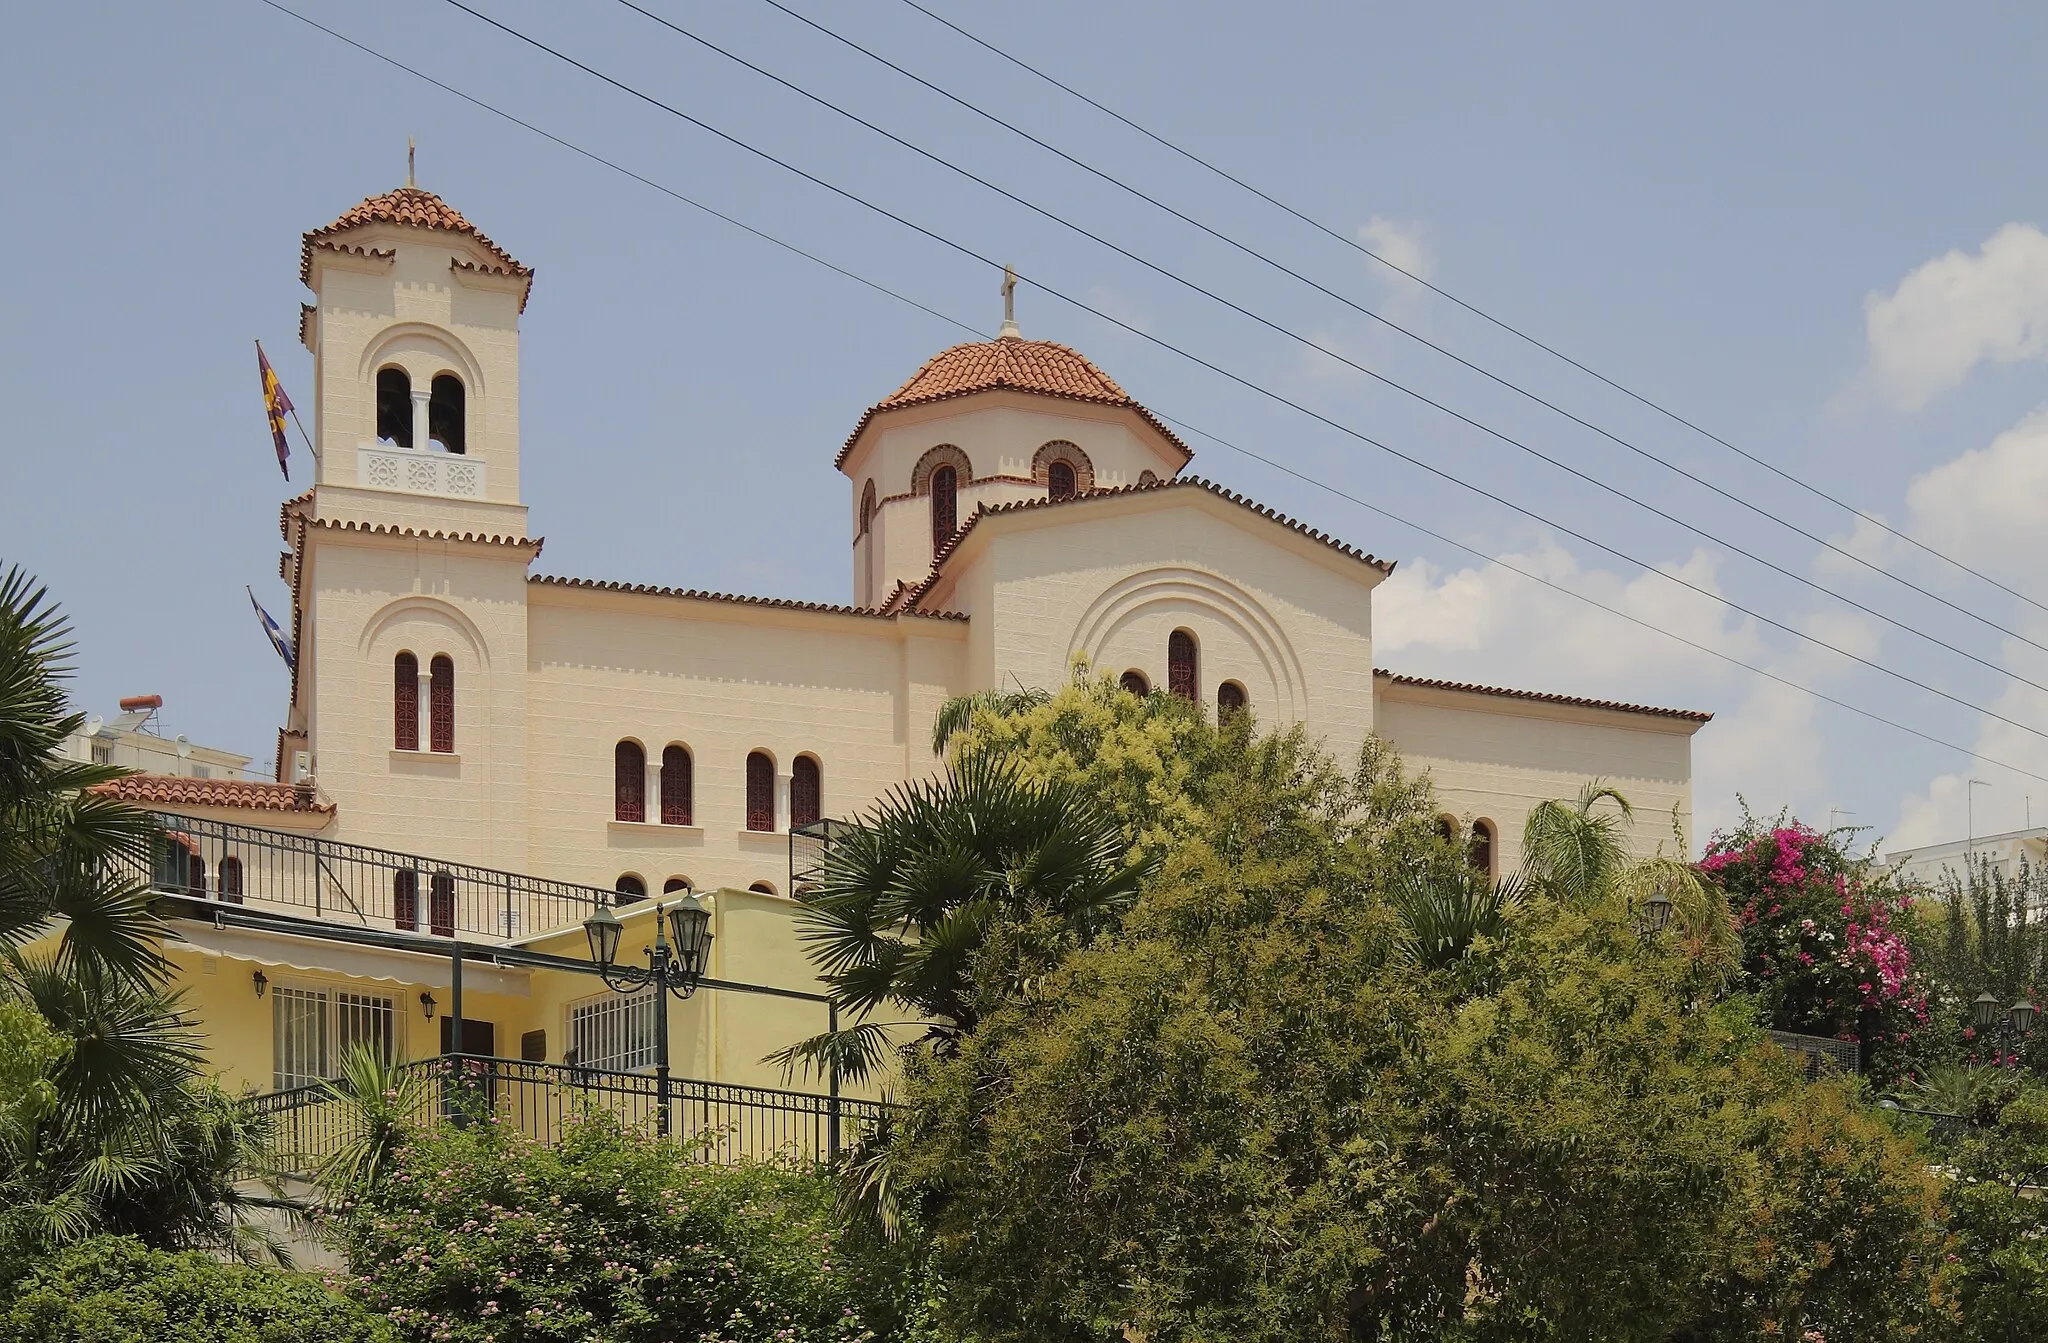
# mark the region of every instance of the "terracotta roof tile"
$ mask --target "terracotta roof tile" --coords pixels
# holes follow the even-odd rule
[[[328,225],[303,235],[301,280],[310,284],[313,250],[338,234],[371,224],[396,224],[461,234],[478,243],[495,258],[502,270],[495,267],[484,268],[531,281],[533,270],[523,265],[434,193],[410,185],[362,201]]]
[[[936,554],[930,573],[912,592],[907,600],[913,605],[936,585],[944,566],[983,517],[1080,504],[1098,499],[1181,489],[1199,489],[1325,545],[1346,557],[1375,568],[1384,575],[1392,575],[1396,563],[1385,561],[1233,491],[1199,477],[1185,476],[1164,480],[1094,490],[1057,500],[1048,497],[1012,501],[992,506],[982,505]]]
[[[469,532],[450,532],[333,518],[306,518],[308,525],[334,530],[375,535],[386,535],[425,540],[442,540],[513,546],[531,546],[537,557],[545,543],[543,538]]]
[[[1710,721],[1714,716],[1710,712],[1642,705],[1638,704],[1402,675],[1382,669],[1375,669],[1374,676],[1394,684],[1539,702],[1655,716],[1702,723]]]
[[[1178,437],[1087,358],[1071,348],[1057,343],[1006,337],[992,341],[963,344],[946,349],[927,361],[902,387],[866,411],[834,461],[841,467],[870,423],[879,413],[994,390],[1012,390],[1134,410],[1189,459],[1194,455]]]
[[[129,775],[95,787],[91,791],[137,805],[150,805],[236,808],[262,811],[331,814],[336,810],[334,804],[316,801],[308,790],[302,791],[292,785],[267,781],[206,779],[142,773]]]
[[[554,586],[737,604],[769,608],[885,619],[899,615],[935,619],[964,621],[969,618],[963,613],[933,612],[910,610],[893,611],[768,597],[740,595],[699,590],[533,574],[528,582]]]

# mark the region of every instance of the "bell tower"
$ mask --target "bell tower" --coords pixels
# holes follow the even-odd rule
[[[316,374],[317,508],[322,515],[436,531],[523,535],[525,519],[519,479],[518,357],[519,325],[533,273],[436,195],[411,183],[407,185],[364,201],[303,239],[301,278],[316,297],[301,313],[301,339],[314,357]]]

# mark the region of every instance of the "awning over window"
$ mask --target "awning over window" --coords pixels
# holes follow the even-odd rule
[[[424,988],[452,988],[451,959],[418,952],[350,945],[269,931],[217,927],[187,922],[166,943],[166,953],[190,952],[240,961],[260,966],[381,981]],[[464,990],[521,997],[529,996],[531,971],[523,967],[495,967],[471,960],[464,965]]]

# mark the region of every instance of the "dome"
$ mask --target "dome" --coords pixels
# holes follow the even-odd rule
[[[1061,344],[1005,336],[995,340],[956,345],[931,358],[901,387],[867,411],[840,453],[835,465],[842,465],[873,418],[883,412],[992,390],[1010,390],[1133,409],[1189,458],[1193,453],[1118,384],[1079,352]]]
[[[533,273],[438,196],[415,186],[406,186],[362,201],[328,225],[303,235],[301,280],[310,284],[313,250],[338,234],[371,224],[397,224],[460,234],[483,248],[499,264],[489,268],[530,281]]]

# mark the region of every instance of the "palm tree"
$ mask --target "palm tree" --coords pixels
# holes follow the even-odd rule
[[[150,909],[147,888],[135,875],[146,873],[157,828],[144,812],[88,790],[124,775],[123,769],[61,759],[56,752],[81,725],[84,715],[69,711],[63,684],[71,675],[70,629],[41,586],[19,568],[11,566],[0,578],[0,949],[24,946],[62,920],[59,962],[131,975],[160,976],[165,968],[155,943],[163,928]]]
[[[1512,876],[1498,882],[1462,863],[1446,867],[1440,864],[1420,865],[1403,870],[1393,881],[1392,902],[1402,924],[1395,937],[1395,950],[1403,959],[1428,971],[1446,970],[1469,958],[1476,943],[1499,939],[1515,909],[1522,903],[1522,879]]]
[[[920,1028],[923,1042],[944,1051],[975,1027],[985,992],[1020,995],[1067,953],[1112,927],[1134,898],[1143,871],[1131,862],[1117,821],[1092,798],[1070,784],[1027,782],[1007,760],[975,754],[936,778],[900,786],[833,840],[808,886],[798,893],[800,933],[838,1011],[862,1019],[887,1005],[914,1015],[909,1020],[860,1023],[797,1043],[770,1060],[859,1080],[879,1069],[899,1028]]]
[[[934,755],[942,755],[952,738],[967,731],[976,716],[983,713],[1006,716],[1023,713],[1049,702],[1051,695],[1043,689],[1023,689],[1013,692],[990,689],[950,698],[940,708],[935,719],[932,748]]]
[[[393,1159],[428,1108],[430,1086],[424,1073],[395,1062],[382,1051],[361,1043],[343,1056],[340,1078],[325,1084],[330,1099],[342,1109],[341,1131],[347,1136],[320,1165],[316,1180],[329,1199],[344,1199],[376,1184],[388,1170]]]

